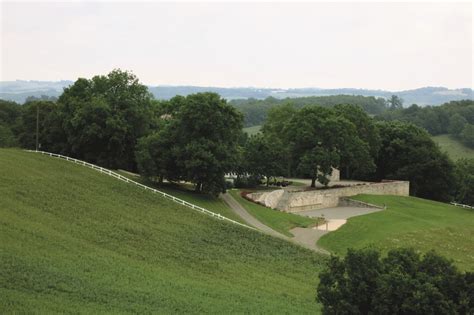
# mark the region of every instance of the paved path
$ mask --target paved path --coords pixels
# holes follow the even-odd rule
[[[280,233],[275,231],[266,225],[262,223],[250,214],[236,201],[230,193],[226,193],[219,196],[231,207],[231,209],[238,215],[248,224],[270,235],[285,239],[289,239],[288,237]]]
[[[294,214],[311,217],[324,217],[329,222],[318,227],[308,228],[295,227],[289,231],[295,236],[292,238],[288,237],[280,233],[275,231],[266,225],[262,223],[246,211],[239,202],[234,199],[232,195],[228,193],[225,194],[221,194],[221,198],[230,206],[232,210],[244,220],[248,224],[255,227],[263,232],[298,244],[306,248],[322,253],[329,254],[327,251],[317,246],[316,243],[319,239],[321,237],[329,232],[337,229],[341,226],[346,223],[347,219],[351,217],[382,211],[382,209],[374,208],[342,207],[338,207],[306,211],[294,213]]]
[[[305,211],[296,213],[294,214],[311,217],[323,217],[328,221],[328,225],[324,224],[318,227],[310,228],[295,228],[290,231],[294,236],[295,241],[306,244],[315,244],[323,235],[335,230],[344,224],[345,224],[348,218],[356,216],[363,215],[375,212],[382,211],[382,209],[374,208],[341,207]]]
[[[328,254],[328,252],[320,248],[316,245],[316,241],[319,237],[328,231],[320,231],[314,230],[310,228],[295,228],[290,231],[294,236],[293,238],[288,237],[272,229],[266,225],[262,223],[250,214],[242,207],[240,203],[235,200],[229,193],[219,195],[231,208],[237,215],[238,215],[248,224],[255,227],[265,233],[283,239],[296,243],[306,248],[322,253]],[[314,238],[315,233],[320,234],[318,238]]]

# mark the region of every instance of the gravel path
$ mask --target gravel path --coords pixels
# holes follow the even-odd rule
[[[293,238],[288,237],[272,229],[266,225],[262,223],[250,214],[237,202],[233,196],[228,193],[225,194],[221,194],[220,196],[231,208],[234,212],[238,215],[248,224],[258,229],[267,234],[296,243],[306,248],[322,253],[328,254],[328,252],[316,246],[316,242],[319,237],[328,231],[315,230],[308,228],[295,228],[290,231],[294,236]]]
[[[246,211],[229,193],[219,195],[231,208],[237,215],[238,215],[248,224],[270,235],[285,239],[289,239],[288,237],[280,233],[275,231],[266,225],[265,225],[258,220]]]
[[[329,254],[329,252],[317,246],[316,243],[322,236],[338,228],[344,224],[348,218],[356,216],[363,215],[379,211],[383,209],[371,208],[343,207],[339,207],[306,211],[294,213],[294,214],[311,217],[319,217],[323,216],[329,221],[327,226],[323,225],[318,227],[308,228],[295,227],[289,231],[295,236],[292,238],[288,237],[272,229],[258,220],[246,211],[239,202],[234,199],[232,195],[227,193],[219,195],[231,208],[231,209],[248,224],[258,229],[267,234],[296,243],[306,248],[322,253]]]

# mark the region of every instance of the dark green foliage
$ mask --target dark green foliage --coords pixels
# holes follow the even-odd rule
[[[151,95],[148,91],[146,86],[142,85],[133,74],[119,70],[115,70],[104,76],[96,76],[89,80],[85,79],[79,79],[71,86],[65,89],[59,100],[58,131],[63,130],[65,142],[61,152],[111,168],[135,169],[134,152],[137,139],[149,133],[151,111],[150,107]]]
[[[451,134],[455,136],[459,136],[467,123],[467,120],[462,116],[458,113],[457,113],[450,117],[449,122],[449,127],[448,132]]]
[[[471,127],[465,127],[470,125],[474,125],[474,101],[470,100],[465,100],[461,101],[454,101],[438,106],[433,106],[421,107],[413,105],[405,109],[396,109],[387,111],[377,116],[378,119],[391,121],[396,120],[412,123],[416,125],[424,128],[432,135],[446,134],[448,133],[458,138],[470,147],[474,147],[474,140],[470,142]],[[465,134],[462,133],[466,130]]]
[[[474,148],[474,124],[467,123],[462,130],[462,131],[459,136],[459,137],[464,144],[472,148]]]
[[[333,168],[347,167],[352,168],[362,173],[370,173],[374,168],[373,159],[370,155],[369,144],[359,137],[355,124],[351,120],[357,121],[357,114],[367,115],[362,112],[350,116],[350,107],[340,107],[336,109],[325,108],[316,106],[308,106],[296,111],[290,107],[284,107],[272,112],[273,117],[269,121],[269,125],[265,124],[263,128],[264,134],[281,141],[281,147],[286,149],[286,156],[289,173],[312,178],[312,188],[317,180],[324,185],[328,184],[327,176],[331,174]],[[284,112],[289,114],[279,125],[277,120]],[[346,114],[350,119],[345,119]]]
[[[0,122],[2,122],[7,126],[11,128],[18,124],[18,120],[20,119],[21,115],[21,107],[18,103],[2,100],[0,98]]]
[[[439,147],[435,144],[426,131],[412,124],[396,122],[378,124],[382,145],[376,162],[378,179],[387,179],[410,180],[410,194],[429,199],[444,201],[449,201],[451,196],[452,186],[455,181],[453,173],[453,165],[445,153],[440,152]]]
[[[353,105],[337,105],[335,108],[336,114],[350,121],[355,127],[357,136],[365,143],[364,145],[368,146],[371,161],[377,157],[381,145],[381,141],[378,129],[373,119],[366,114],[360,107]],[[342,176],[345,178],[360,179],[369,179],[374,167],[363,168],[364,164],[357,165],[358,160],[353,157],[352,160],[356,167],[350,167],[350,163],[342,163]],[[358,150],[362,150],[360,146],[355,146],[346,151],[357,156],[357,158],[366,159],[369,157],[364,156],[365,152],[361,152],[357,153]]]
[[[24,104],[21,108],[21,125],[17,126],[17,136],[19,142],[23,148],[31,149],[35,149],[36,145],[36,131],[37,117],[38,119],[38,138],[40,149],[45,150],[50,150],[53,144],[49,140],[49,136],[52,132],[53,124],[50,123],[50,117],[57,108],[57,104],[50,101],[33,101]]]
[[[358,106],[368,113],[373,115],[380,114],[386,110],[385,100],[382,98],[369,97],[357,95],[333,95],[329,96],[318,96],[278,99],[273,97],[269,97],[263,100],[252,99],[252,98],[245,100],[234,100],[229,103],[234,106],[244,114],[244,124],[246,127],[250,126],[261,125],[265,122],[268,114],[272,108],[286,104],[291,104],[297,108],[301,108],[305,106],[313,106],[332,107],[339,104],[349,104]]]
[[[13,133],[10,128],[7,125],[0,121],[0,147],[13,147],[18,145],[17,141]]]
[[[392,95],[388,101],[386,102],[389,104],[389,108],[393,110],[396,109],[402,109],[403,107],[403,99],[402,99],[396,95]]]
[[[399,248],[389,251],[385,258],[381,258],[379,252],[373,249],[357,250],[348,250],[347,255],[343,259],[333,256],[329,261],[327,269],[320,273],[320,282],[317,289],[317,300],[323,304],[323,314],[469,314],[474,312],[474,297],[472,289],[474,285],[473,273],[460,273],[451,262],[433,252],[428,252],[423,257],[412,249]]]
[[[456,188],[454,198],[456,202],[469,205],[474,206],[474,159],[461,159],[456,162],[455,166]]]
[[[202,93],[182,97],[178,96],[172,99],[167,103],[161,103],[161,109],[155,109],[160,115],[156,124],[157,130],[151,135],[141,140],[137,148],[136,156],[139,168],[143,176],[165,178],[169,180],[181,179],[194,183],[197,190],[217,194],[225,190],[224,174],[234,170],[239,155],[238,146],[242,133],[242,116],[215,93]]]
[[[282,145],[279,145],[278,139],[271,139],[270,137],[258,134],[250,137],[245,145],[243,161],[246,173],[258,178],[262,176],[266,177],[266,183],[268,187],[270,178],[276,176],[281,176],[284,171],[285,162],[283,152],[281,149]]]

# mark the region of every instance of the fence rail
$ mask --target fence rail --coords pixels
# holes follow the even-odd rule
[[[176,197],[161,191],[142,184],[132,180],[122,175],[105,168],[80,160],[66,156],[58,154],[43,151],[25,150],[29,152],[38,153],[52,157],[60,158],[74,163],[88,167],[127,183],[133,184],[144,189],[160,195],[163,197],[190,208],[215,218],[254,230],[254,228],[231,219],[191,203]]]
[[[464,208],[473,209],[474,209],[474,206],[464,205],[466,204],[460,204],[455,202],[451,202],[450,204],[456,206]]]

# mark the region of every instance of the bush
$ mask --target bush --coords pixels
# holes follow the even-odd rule
[[[320,282],[317,289],[317,300],[323,304],[323,314],[474,314],[474,274],[469,272],[461,274],[451,262],[433,252],[428,252],[423,257],[412,249],[401,248],[389,251],[387,257],[381,259],[379,251],[373,250],[348,250],[346,257],[342,259],[334,256],[330,258],[327,269],[320,273]]]
[[[256,176],[250,175],[252,176],[240,176],[235,179],[234,180],[234,187],[237,188],[254,188],[261,184],[261,178],[260,176]]]

